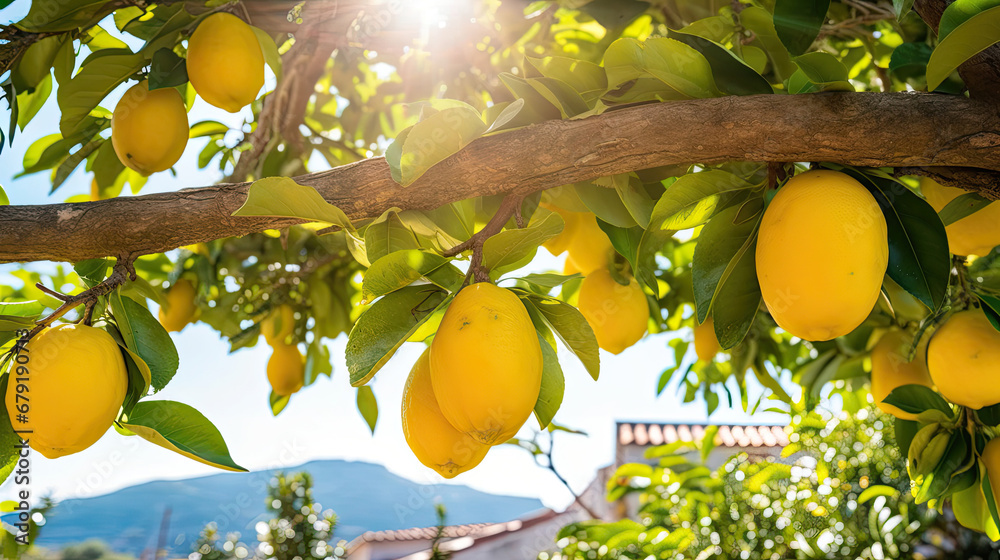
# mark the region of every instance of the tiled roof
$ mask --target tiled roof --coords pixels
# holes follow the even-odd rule
[[[434,538],[437,532],[437,527],[425,527],[399,530],[369,531],[362,534],[358,539],[367,542],[398,541],[427,540]],[[448,526],[444,527],[444,538],[456,538],[479,534],[485,532],[497,525],[506,525],[506,523],[497,524],[487,523],[475,524]]]
[[[688,442],[700,441],[704,436],[708,425],[690,424],[618,422],[618,445],[656,446],[679,441]],[[774,425],[760,426],[720,425],[715,438],[715,445],[727,447],[785,447],[789,442],[783,427]]]

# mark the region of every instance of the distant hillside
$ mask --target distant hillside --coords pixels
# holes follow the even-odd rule
[[[57,548],[65,544],[95,538],[108,542],[113,549],[138,555],[143,549],[154,545],[164,509],[172,507],[169,539],[172,557],[186,556],[204,525],[214,520],[222,533],[240,532],[245,543],[256,544],[255,523],[266,518],[265,501],[267,484],[273,470],[251,473],[228,473],[176,481],[157,481],[126,488],[104,496],[63,501],[52,512],[38,542],[41,546]],[[282,470],[287,472],[308,471],[314,476],[314,500],[339,514],[337,537],[350,540],[367,530],[383,530],[435,525],[434,503],[440,501],[447,506],[449,524],[506,521],[543,507],[540,500],[487,494],[464,486],[419,484],[392,474],[381,465],[326,459]]]

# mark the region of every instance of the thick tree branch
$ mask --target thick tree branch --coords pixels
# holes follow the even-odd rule
[[[458,153],[435,166],[408,188],[394,182],[384,158],[374,158],[296,178],[302,184],[312,186],[354,220],[376,217],[389,208],[430,209],[452,202],[482,195],[521,194],[618,173],[680,163],[823,161],[862,166],[978,168],[977,176],[996,177],[1000,169],[1000,109],[994,105],[956,96],[924,94],[831,93],[826,94],[732,97],[661,103],[621,109],[586,119],[551,121],[477,140]],[[74,261],[123,253],[150,254],[198,242],[285,227],[300,222],[291,219],[231,217],[245,200],[249,182],[84,203],[0,207],[0,262],[49,260]],[[992,199],[1000,199],[1000,182],[972,181],[966,185]]]

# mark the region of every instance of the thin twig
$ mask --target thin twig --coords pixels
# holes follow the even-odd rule
[[[543,453],[547,459],[547,464],[543,465],[539,462],[538,457],[534,455],[536,464],[543,466],[553,473],[556,477],[564,486],[574,498],[574,503],[579,505],[592,519],[601,519],[594,511],[583,502],[580,496],[576,493],[568,482],[558,471],[555,467],[552,457],[554,444],[554,432],[548,431],[548,445],[547,450]]]
[[[513,215],[518,226],[523,228],[523,219],[519,220],[521,204],[525,195],[510,192],[501,202],[500,206],[489,222],[480,230],[474,234],[467,240],[444,252],[443,256],[452,257],[471,249],[472,253],[470,264],[465,283],[467,284],[470,278],[474,278],[476,282],[484,282],[489,281],[488,271],[482,269],[482,263],[483,257],[482,252],[485,241],[492,236],[500,232]]]

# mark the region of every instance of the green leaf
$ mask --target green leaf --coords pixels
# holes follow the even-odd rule
[[[926,386],[914,384],[908,384],[893,389],[883,402],[897,407],[906,412],[918,414],[926,410],[936,409],[942,411],[950,417],[955,414],[948,402],[938,393]]]
[[[225,470],[241,472],[248,472],[244,468],[235,463],[221,434],[215,426],[198,411],[189,405],[172,401],[144,401],[137,404],[121,425],[145,440],[205,464]]]
[[[15,89],[19,94],[33,90],[39,85],[46,76],[50,76],[52,67],[58,53],[66,42],[66,37],[61,35],[42,38],[30,45],[17,62],[10,77]]]
[[[275,417],[283,411],[290,401],[291,395],[278,395],[272,391],[269,396],[269,403],[272,413]]]
[[[575,58],[552,56],[541,58],[525,56],[526,63],[525,68],[527,77],[536,77],[532,71],[537,72],[538,75],[557,79],[569,85],[586,100],[595,100],[607,90],[608,85],[605,70],[600,66],[591,62]]]
[[[950,225],[976,212],[994,202],[977,193],[969,192],[957,197],[949,202],[938,214],[944,226]]]
[[[451,291],[457,291],[465,276],[446,258],[418,250],[410,250],[391,253],[375,261],[364,274],[362,286],[362,302],[368,302],[409,285],[421,278],[433,277],[442,287]]]
[[[862,173],[849,167],[841,170],[855,178],[872,193],[882,210],[886,220],[889,246],[888,274],[899,285],[931,309],[937,309],[946,297],[951,267],[951,261],[945,228],[934,209],[922,198],[894,180]]]
[[[930,58],[933,48],[925,43],[922,42],[918,43],[903,43],[894,49],[890,59],[889,66],[890,72],[897,74],[904,70],[923,73]]]
[[[1000,0],[956,0],[948,4],[941,17],[937,32],[937,37],[939,42],[943,40],[956,28],[978,14],[988,9],[1000,6]]]
[[[633,80],[646,77],[655,78],[683,97],[690,98],[701,98],[712,97],[718,94],[709,62],[701,53],[684,43],[668,38],[657,37],[641,41],[631,38],[620,38],[610,45],[604,55],[604,64],[610,87],[615,88]]]
[[[69,81],[65,86],[61,84],[57,91],[57,100],[62,113],[60,124],[60,130],[65,138],[82,129],[86,118],[110,92],[139,71],[146,63],[146,58],[141,54],[116,54],[101,57],[83,66],[78,74]]]
[[[823,23],[830,5],[830,0],[814,0],[806,3],[800,0],[775,0],[773,20],[778,37],[792,55],[800,55],[806,52],[816,39]]]
[[[700,52],[708,61],[712,69],[715,83],[721,92],[728,95],[744,95],[767,94],[773,93],[773,89],[767,80],[733,53],[718,43],[703,37],[678,31],[670,30],[670,37],[684,43]]]
[[[722,170],[708,170],[702,172],[683,175],[668,187],[655,206],[651,218],[651,226],[664,230],[680,230],[692,228],[706,222],[729,195],[751,188],[751,184],[738,176]]]
[[[693,256],[692,276],[698,321],[703,323],[712,311],[717,337],[724,348],[730,348],[742,340],[753,321],[760,301],[760,290],[756,279],[755,256],[756,237],[762,213],[756,214],[755,218],[734,224],[741,207],[733,206],[717,214],[700,232]]]
[[[543,364],[541,388],[534,409],[535,416],[539,423],[539,429],[544,429],[550,424],[561,405],[563,399],[565,387],[565,379],[556,352],[540,333],[538,336],[543,358]]]
[[[0,188],[0,206],[7,205],[11,204],[10,203],[9,199],[1,185]],[[1,145],[3,143],[1,142],[0,142]]]
[[[569,281],[583,278],[582,274],[563,275],[551,273],[532,273],[520,278],[513,279],[527,284],[536,290],[539,294],[546,294],[553,289],[560,286]]]
[[[373,435],[374,433],[378,417],[378,407],[377,402],[371,387],[366,384],[357,388],[356,404],[358,409]]]
[[[345,351],[351,384],[356,387],[366,384],[400,347],[437,309],[447,306],[452,296],[437,287],[425,285],[407,287],[391,292],[375,302],[370,308],[360,315],[350,333]]]
[[[978,13],[957,26],[937,46],[931,56],[927,66],[927,79],[929,91],[933,91],[939,86],[965,61],[994,44],[1000,41],[1000,5]]]
[[[157,89],[175,87],[185,84],[188,80],[186,61],[169,48],[161,48],[152,55],[151,68],[148,78],[148,86],[151,91]]]
[[[0,408],[0,482],[4,481],[8,478],[15,468],[20,457],[18,445],[21,439],[15,432],[6,405]],[[8,384],[10,380],[11,374],[5,374],[0,377],[0,394],[6,396],[8,389]]]
[[[900,449],[901,456],[905,458],[908,454],[910,445],[914,437],[920,428],[920,424],[915,421],[900,419],[894,419],[894,433],[896,442]]]
[[[598,225],[606,234],[617,252],[626,258],[633,270],[637,270],[637,262],[639,247],[645,230],[641,227],[637,226],[630,228],[620,228],[607,223],[602,220],[597,220]]]
[[[364,236],[366,253],[369,261],[373,263],[379,259],[394,252],[419,249],[420,245],[413,231],[400,220],[397,209],[390,209],[365,228]]]
[[[393,144],[402,143],[398,149],[400,174],[398,183],[407,187],[414,182],[431,167],[458,152],[469,143],[478,138],[486,131],[487,126],[477,111],[469,105],[456,106],[437,111],[411,127],[405,136],[397,137]]]
[[[907,15],[910,11],[915,0],[893,0],[893,5],[897,16],[897,20],[901,21],[905,15]]]
[[[197,123],[191,126],[190,129],[189,138],[193,139],[196,138],[217,135],[224,135],[230,130],[229,126],[217,121],[210,121],[206,120]]]
[[[980,408],[975,414],[980,421],[987,426],[995,426],[1000,425],[1000,404]]]
[[[20,21],[16,23],[17,27],[25,31],[36,33],[45,32],[58,32],[69,31],[85,26],[89,23],[96,23],[102,13],[107,13],[111,11],[104,9],[111,6],[107,0],[32,0],[31,7],[27,15]]]
[[[1000,330],[1000,298],[982,293],[977,291],[976,293],[981,305],[981,309],[995,329]]]
[[[23,131],[26,125],[34,118],[44,105],[50,96],[52,88],[52,79],[51,74],[47,74],[31,93],[25,91],[17,94],[17,98],[16,102],[18,107],[17,124],[19,129]]]
[[[739,20],[745,28],[753,32],[771,60],[775,73],[779,80],[786,80],[795,70],[795,66],[787,49],[779,38],[775,29],[772,15],[766,10],[758,6],[749,6],[739,13]]]
[[[620,180],[618,175],[608,178],[604,178],[594,182],[582,182],[574,185],[574,190],[586,207],[600,219],[617,227],[627,228],[636,226],[637,222],[620,197],[617,188],[608,188],[616,186],[616,182]],[[607,186],[599,186],[598,181],[602,182]],[[622,173],[621,178],[627,175]]]
[[[108,267],[112,265],[108,259],[91,259],[78,262],[74,265],[74,269],[89,289],[103,281],[107,276]]]
[[[281,59],[277,45],[273,37],[264,31],[254,26],[250,26],[257,38],[263,54],[265,62],[268,65],[280,83],[282,76],[282,64]]]
[[[1000,528],[1000,512],[998,509],[997,497],[993,496],[992,486],[990,478],[990,474],[988,470],[984,470],[981,483],[981,487],[984,493],[987,508],[995,524]],[[995,473],[993,476],[997,476]]]
[[[557,235],[563,230],[564,224],[562,217],[554,212],[546,212],[538,211],[526,227],[522,228],[504,230],[488,238],[483,245],[483,258],[482,265],[486,270],[501,273],[511,270],[513,266],[534,255],[541,244]]]
[[[122,297],[116,292],[110,298],[111,309],[127,348],[140,357],[149,367],[152,386],[155,392],[163,389],[169,382],[177,371],[179,359],[175,345],[167,332],[152,314],[142,305],[128,297]]]
[[[349,219],[344,212],[326,201],[313,187],[300,185],[290,178],[284,177],[272,177],[258,180],[251,185],[246,200],[242,206],[231,215],[236,216],[261,216],[292,217],[306,220],[329,223],[351,232],[355,231]]]
[[[599,349],[594,333],[584,317],[575,307],[559,300],[522,291],[515,289],[514,291],[527,295],[530,301],[542,315],[549,326],[570,350],[578,357],[593,379],[597,381],[600,371]]]
[[[843,62],[831,54],[824,52],[811,52],[795,58],[794,61],[802,73],[814,87],[809,87],[807,91],[855,91],[853,85],[848,81],[849,71]],[[792,87],[791,83],[794,79],[794,75],[790,81],[789,90],[801,89],[801,86]],[[791,91],[795,93],[799,91]]]

